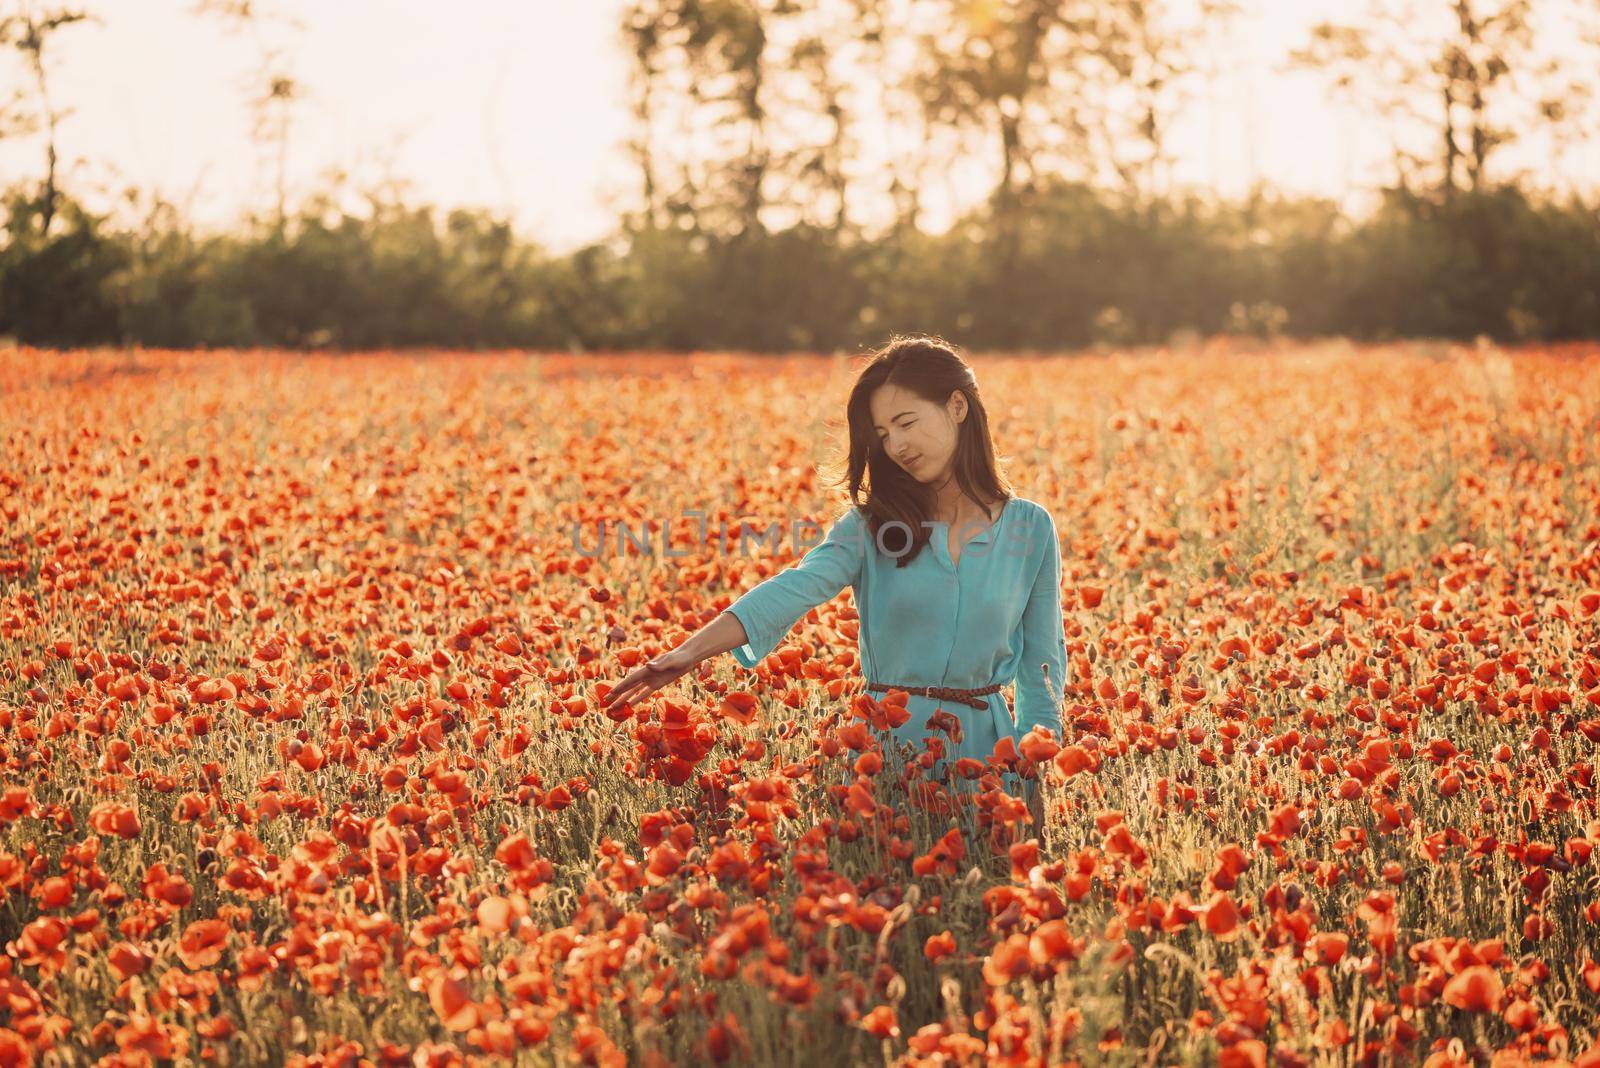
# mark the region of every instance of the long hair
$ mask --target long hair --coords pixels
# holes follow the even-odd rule
[[[997,499],[1003,504],[1015,494],[998,468],[986,411],[972,368],[949,342],[927,335],[895,335],[887,344],[873,352],[853,384],[847,405],[848,451],[846,478],[850,499],[865,512],[874,547],[896,556],[896,567],[906,567],[930,540],[934,498],[933,488],[917,480],[887,455],[873,425],[870,401],[877,388],[891,383],[941,407],[955,390],[964,393],[969,408],[960,425],[952,463],[954,477],[964,493],[975,501]],[[891,526],[879,541],[879,529],[895,520],[904,526]]]

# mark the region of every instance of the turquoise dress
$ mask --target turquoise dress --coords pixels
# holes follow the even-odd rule
[[[1015,682],[1014,722],[1002,690],[987,695],[982,711],[962,702],[913,695],[906,701],[910,719],[892,731],[896,743],[912,742],[920,753],[923,741],[939,731],[926,729],[927,716],[942,707],[960,719],[963,737],[959,746],[946,741],[946,759],[986,759],[1003,736],[1019,741],[1036,724],[1050,727],[1059,741],[1064,733],[1059,709],[1067,662],[1060,591],[1061,561],[1057,531],[1050,511],[1030,500],[1012,496],[992,525],[967,541],[953,566],[947,546],[948,524],[931,521],[931,540],[904,569],[874,541],[863,512],[852,506],[799,561],[748,590],[726,609],[742,623],[749,641],[731,652],[741,666],[754,670],[805,613],[851,586],[859,618],[858,649],[865,679],[908,686],[974,688]]]

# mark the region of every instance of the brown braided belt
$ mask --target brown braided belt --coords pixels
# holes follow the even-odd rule
[[[965,689],[935,686],[918,687],[868,682],[865,687],[869,691],[886,691],[892,689],[902,690],[910,694],[922,695],[932,698],[958,701],[978,710],[984,709],[988,704],[982,697],[1002,689],[1002,684],[993,684],[985,687]]]

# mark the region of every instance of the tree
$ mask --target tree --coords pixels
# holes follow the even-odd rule
[[[1071,25],[1063,0],[999,0],[982,3],[948,0],[936,25],[921,36],[924,66],[919,79],[926,107],[933,121],[957,130],[979,130],[994,138],[999,173],[993,196],[997,217],[1007,221],[1015,216],[1023,187],[1033,178],[1031,162],[1036,145],[1030,133],[1042,117],[1034,106],[1047,84],[1052,69],[1073,66]]]
[[[827,136],[819,141],[804,144],[793,154],[799,164],[794,187],[785,198],[793,202],[796,188],[807,202],[816,200],[813,189],[826,195],[834,208],[828,227],[836,238],[846,230],[850,220],[848,165],[854,153],[848,102],[849,82],[836,70],[838,42],[830,39],[830,32],[836,28],[825,24],[815,28],[795,45],[791,54],[791,69],[804,80],[810,97],[826,124]],[[807,109],[802,105],[788,109],[805,113]]]
[[[623,7],[621,22],[621,38],[632,61],[628,71],[628,82],[633,129],[625,149],[640,170],[642,209],[638,217],[623,220],[626,229],[654,230],[664,225],[661,182],[656,144],[657,128],[664,90],[662,66],[665,49],[662,23],[664,12],[661,0],[632,0]]]
[[[257,51],[259,64],[250,74],[247,91],[252,118],[251,138],[272,153],[274,165],[274,229],[281,235],[287,223],[287,164],[294,107],[305,95],[303,87],[291,74],[285,46],[269,42],[265,32],[270,23],[276,21],[293,30],[303,29],[302,25],[291,16],[271,13],[256,0],[196,0],[192,10],[197,15],[219,18],[232,32],[249,32]]]
[[[1191,13],[1168,0],[1113,0],[1100,6],[1084,60],[1085,79],[1093,82],[1097,98],[1077,110],[1094,135],[1094,154],[1112,167],[1124,191],[1137,200],[1146,200],[1167,191],[1171,159],[1166,140],[1174,117],[1192,98],[1190,89],[1197,77],[1215,74],[1213,49],[1241,10],[1235,0],[1200,0]]]
[[[722,144],[721,160],[715,176],[723,188],[722,200],[732,213],[732,228],[735,233],[758,234],[764,231],[765,182],[772,160],[765,95],[768,70],[766,60],[770,12],[761,0],[682,0],[677,14],[686,36],[683,47],[690,69],[696,73],[694,97],[700,110],[711,117],[710,133]],[[779,15],[789,12],[784,0],[776,0]]]
[[[638,0],[624,8],[622,26],[633,55],[635,131],[630,148],[644,175],[648,200],[659,202],[662,213],[696,234],[762,231],[767,177],[772,162],[766,103],[768,68],[766,55],[769,21],[792,11],[786,0],[756,0]],[[660,147],[663,141],[676,144],[675,175],[667,178],[668,164]]]
[[[853,39],[855,85],[872,87],[872,95],[857,103],[858,116],[869,107],[883,125],[882,142],[887,154],[881,169],[888,179],[886,193],[891,209],[894,229],[915,230],[921,213],[924,174],[932,164],[929,120],[914,79],[917,61],[914,49],[908,62],[903,53],[892,53],[891,45],[911,39],[912,14],[918,9],[918,0],[848,0],[843,18]]]
[[[1501,148],[1539,125],[1561,124],[1568,116],[1561,97],[1578,89],[1550,91],[1549,79],[1561,69],[1554,57],[1539,55],[1531,0],[1403,0],[1399,3],[1369,1],[1367,18],[1354,23],[1323,23],[1315,26],[1306,44],[1290,53],[1289,66],[1317,69],[1329,77],[1331,90],[1351,103],[1381,117],[1391,126],[1398,185],[1404,188],[1417,178],[1449,195],[1463,188],[1479,191],[1490,178],[1490,163]]]
[[[58,167],[58,132],[61,121],[71,112],[59,107],[51,97],[49,73],[45,57],[46,46],[59,29],[91,19],[85,12],[63,8],[48,8],[35,13],[32,4],[24,2],[21,13],[0,18],[0,44],[10,44],[22,53],[32,76],[36,110],[34,115],[23,114],[12,126],[18,132],[35,132],[42,123],[45,142],[46,164],[39,214],[41,234],[47,234],[56,216],[59,196],[57,171]]]

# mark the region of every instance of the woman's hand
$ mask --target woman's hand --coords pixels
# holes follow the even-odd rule
[[[618,685],[609,692],[602,705],[602,711],[608,712],[619,704],[629,703],[646,697],[685,674],[699,663],[699,659],[681,645],[647,661],[624,677]]]

